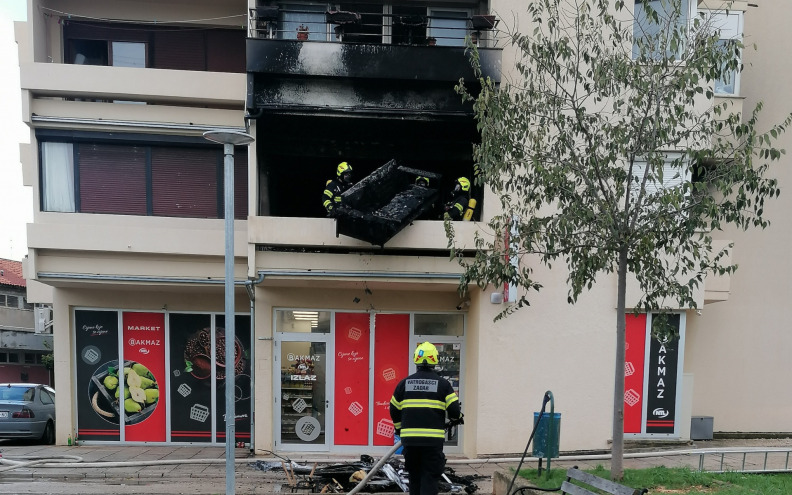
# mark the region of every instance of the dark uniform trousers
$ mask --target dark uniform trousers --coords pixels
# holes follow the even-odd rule
[[[408,472],[409,486],[409,491],[410,495],[437,495],[439,491],[439,481],[444,471],[446,459],[443,452],[443,445],[438,446],[405,446],[403,452],[405,463],[405,467]]]
[[[458,397],[448,380],[438,375],[435,370],[420,365],[416,372],[402,380],[396,387],[390,405],[390,416],[402,440],[405,467],[408,472],[410,495],[437,495],[439,488],[439,482],[445,468],[445,457],[443,453],[443,445],[445,437],[445,416],[453,420],[461,419],[461,411]]]

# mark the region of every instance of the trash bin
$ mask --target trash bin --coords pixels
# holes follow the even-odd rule
[[[552,439],[547,439],[551,432],[549,423],[551,418],[549,413],[543,413],[540,422],[539,419],[539,412],[534,412],[534,425],[539,421],[533,441],[533,449],[532,453],[533,457],[542,458],[550,457],[551,458],[559,458],[559,452],[560,426],[561,417],[561,413],[553,413],[553,420]]]

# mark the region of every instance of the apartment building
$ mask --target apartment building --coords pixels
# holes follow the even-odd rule
[[[474,455],[521,451],[530,431],[532,414],[546,390],[554,391],[556,411],[563,414],[561,450],[607,449],[611,426],[615,280],[605,279],[573,307],[566,304],[565,274],[536,267],[547,288],[532,300],[532,308],[493,324],[503,307],[503,288],[474,289],[465,300],[458,295],[459,266],[450,260],[442,221],[430,215],[407,223],[381,245],[338,233],[339,220],[326,217],[321,192],[341,160],[351,164],[359,180],[393,160],[406,171],[431,173],[432,185],[443,192],[460,176],[473,177],[471,146],[478,138],[472,112],[452,90],[456,82],[473,77],[463,46],[466,36],[476,39],[486,75],[497,81],[514,73],[511,49],[498,40],[498,22],[519,23],[522,7],[516,0],[341,3],[222,0],[156,1],[29,0],[28,21],[17,25],[24,119],[31,129],[30,145],[22,145],[24,180],[34,190],[34,222],[28,226],[28,298],[54,306],[55,370],[58,379],[58,443],[75,434],[86,442],[224,443],[225,439],[223,148],[201,137],[209,129],[248,131],[256,141],[235,149],[235,314],[236,440],[259,450],[323,452],[380,452],[393,443],[387,405],[395,383],[409,372],[411,349],[426,339],[441,348],[441,371],[458,389],[467,423],[446,451]],[[715,330],[741,335],[721,314],[732,303],[735,280],[710,281],[699,296],[701,313],[679,311],[681,344],[663,379],[663,401],[657,402],[655,347],[645,335],[652,315],[631,321],[636,373],[627,402],[633,409],[627,432],[642,438],[688,438],[691,415],[708,414],[727,421],[729,431],[791,431],[773,418],[748,415],[723,403],[734,391],[714,374],[731,372],[713,343]],[[471,250],[477,221],[454,225],[461,244]],[[474,219],[486,219],[499,205],[485,190]],[[670,412],[663,425],[649,425],[646,411],[661,408]],[[120,387],[150,390],[145,398],[120,398]],[[780,376],[765,376],[771,388],[782,383]],[[739,236],[727,231],[723,242]]]
[[[52,384],[49,370],[46,365],[45,356],[52,354],[52,335],[44,334],[44,325],[37,327],[35,306],[27,301],[25,288],[26,282],[22,275],[22,262],[0,258],[0,382],[11,383],[22,382]]]

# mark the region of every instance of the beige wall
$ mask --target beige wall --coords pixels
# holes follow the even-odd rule
[[[705,306],[700,317],[690,316],[685,369],[695,375],[693,414],[714,416],[714,431],[773,432],[792,432],[792,396],[789,392],[789,378],[792,374],[792,360],[788,357],[792,344],[788,312],[792,266],[788,252],[792,239],[792,227],[789,213],[792,209],[792,160],[788,154],[773,166],[771,174],[778,179],[783,194],[766,205],[766,216],[772,223],[767,230],[752,230],[746,233],[733,229],[719,233],[719,237],[735,239],[733,259],[739,266],[731,281],[731,291],[728,301]],[[741,80],[741,92],[745,97],[745,110],[750,111],[759,100],[766,104],[760,121],[764,130],[772,123],[779,123],[792,108],[789,97],[789,81],[792,76],[792,61],[788,56],[789,32],[786,22],[792,15],[792,3],[763,0],[755,2],[758,6],[748,8],[745,17],[746,44],[757,44],[758,51],[747,48],[744,55],[745,70]],[[792,134],[786,132],[778,145],[788,151],[792,150]]]
[[[494,324],[493,319],[506,305],[490,303],[490,295],[501,288],[473,289],[467,319],[464,379],[464,453],[471,454],[522,453],[545,390],[554,392],[556,412],[562,413],[561,450],[606,449],[611,435],[615,340],[616,278],[604,277],[573,306],[567,305],[566,273],[557,264],[552,273],[528,258],[545,288],[530,298],[532,306]],[[792,236],[786,214],[792,206],[787,192],[766,209],[774,225],[766,231],[718,233],[722,240],[736,239],[733,259],[741,267],[731,281],[720,280],[699,297],[704,301],[729,300],[703,306],[700,317],[689,312],[685,367],[685,402],[680,411],[715,416],[715,431],[791,431],[792,403],[786,381],[792,370],[787,354],[792,345],[784,310],[792,269],[784,251]],[[69,66],[50,64],[61,56],[58,24],[48,21],[39,7],[117,18],[140,18],[140,13],[163,20],[217,17],[245,11],[246,1],[189,0],[91,2],[33,0],[28,31],[18,27],[17,34],[29,36],[20,46],[26,121],[34,125],[32,114],[56,118],[103,119],[156,123],[195,124],[195,129],[159,131],[195,135],[205,127],[243,125],[244,74],[216,74]],[[56,214],[38,211],[38,188],[34,186],[35,220],[29,227],[29,276],[41,272],[178,277],[223,277],[223,220],[170,219],[107,215]],[[273,310],[280,307],[372,311],[452,311],[460,301],[455,282],[447,279],[383,279],[365,283],[349,278],[266,278],[256,289],[255,392],[257,449],[270,449],[273,443]],[[360,241],[335,237],[332,219],[256,218],[235,223],[236,279],[241,280],[263,269],[308,269],[456,273],[460,269],[446,258],[293,254],[255,251],[255,243],[362,248]],[[73,397],[71,312],[75,306],[160,311],[223,311],[222,285],[188,285],[168,283],[88,282],[51,280],[54,289],[31,280],[32,301],[55,302],[55,375],[60,396]],[[746,29],[761,51],[746,53],[747,71],[741,82],[748,109],[759,99],[766,100],[765,122],[780,121],[786,106],[786,82],[791,73],[782,21],[790,16],[792,5],[764,2],[747,12]],[[421,222],[398,234],[389,245],[403,249],[446,247],[441,222]],[[61,101],[59,97],[87,90],[95,97],[132,95],[136,98],[170,102],[168,106],[143,106]],[[523,0],[492,0],[492,11],[501,18],[501,28],[527,29]],[[70,401],[58,401],[58,442],[64,442],[75,419]],[[23,155],[26,185],[39,183],[35,139]],[[514,49],[504,49],[505,78],[513,76]],[[249,301],[244,290],[238,289],[236,310],[247,313]],[[789,171],[776,166],[782,189],[792,186]],[[256,170],[250,168],[251,211],[255,211]],[[103,129],[100,124],[83,121],[74,127],[85,130]],[[469,241],[474,223],[463,223],[458,230]],[[128,83],[130,75],[146,74],[141,84]],[[189,104],[234,108],[213,109],[180,107]],[[489,194],[486,215],[498,203]],[[783,144],[789,148],[792,136],[786,135]]]

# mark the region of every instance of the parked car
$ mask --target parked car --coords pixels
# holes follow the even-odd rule
[[[0,383],[0,439],[28,439],[39,440],[43,443],[48,444],[54,443],[55,426],[55,390],[46,385],[25,383]]]

